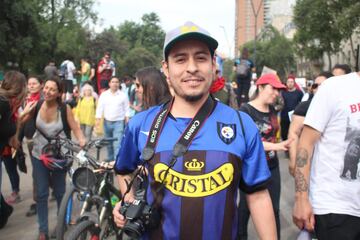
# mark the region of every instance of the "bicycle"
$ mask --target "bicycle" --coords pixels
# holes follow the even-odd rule
[[[121,194],[113,185],[109,179],[114,169],[110,168],[99,170],[91,170],[87,168],[81,171],[88,171],[88,173],[101,172],[98,175],[93,177],[98,179],[94,187],[89,184],[87,187],[89,191],[87,195],[83,206],[82,213],[78,222],[74,228],[69,233],[66,240],[84,239],[88,239],[92,240],[113,238],[120,239],[121,234],[121,230],[115,225],[112,212],[115,202],[112,201],[112,197],[116,196],[117,199],[121,199]],[[82,183],[78,183],[77,179],[74,179],[74,185],[87,185]]]
[[[81,209],[85,199],[87,192],[77,187],[70,183],[70,187],[68,187],[64,195],[58,212],[56,232],[56,239],[62,240],[71,225],[73,225],[77,222],[77,218],[81,215],[81,211],[76,211]],[[71,161],[79,163],[77,169],[87,167],[90,165],[93,168],[99,168],[101,164],[97,161],[100,157],[100,149],[112,143],[116,138],[110,138],[96,139],[88,142],[83,149],[80,149],[79,145],[69,139],[59,139],[58,137],[58,141],[62,141],[62,145],[69,150],[78,154],[76,156],[70,155],[73,160]],[[96,147],[97,151],[96,161],[88,152],[91,148]],[[71,167],[68,171],[70,178],[78,171]],[[89,176],[83,176],[86,180]]]

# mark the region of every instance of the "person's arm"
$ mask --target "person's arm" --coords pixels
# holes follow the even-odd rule
[[[125,113],[125,122],[126,124],[129,120],[129,116],[130,106],[129,100],[126,94],[125,95],[124,107]]]
[[[79,144],[82,148],[85,144],[86,142],[86,140],[79,126],[76,122],[74,118],[73,114],[70,107],[68,105],[66,106],[67,110],[67,121],[69,125],[69,126],[74,133],[75,137],[78,139],[79,143]]]
[[[17,120],[21,123],[19,124],[23,124],[32,118],[34,114],[34,111],[38,101],[33,101],[28,103],[27,103],[25,107],[19,116],[19,120]]]
[[[115,223],[118,227],[122,227],[125,225],[126,221],[125,217],[121,214],[120,213],[120,208],[122,204],[121,202],[118,202],[115,206],[113,210],[114,221]],[[125,175],[117,175],[118,182],[119,186],[119,189],[122,195],[127,191],[127,182],[130,182],[132,178],[132,174],[127,174]],[[131,203],[134,201],[135,197],[134,191],[132,188],[126,195],[124,201],[130,203]]]
[[[104,61],[101,61],[99,64],[98,68],[98,72],[100,73],[103,72],[106,68],[108,64]]]
[[[95,118],[95,128],[97,128],[98,129],[100,124],[104,109],[104,96],[105,98],[104,92],[99,98],[97,104]]]
[[[309,181],[311,161],[313,153],[315,143],[320,139],[321,133],[313,128],[305,125],[301,134],[298,149],[297,147],[295,170],[295,202],[293,212],[293,222],[297,225],[300,230],[305,228],[310,231],[313,231],[315,223],[312,207],[310,203],[308,194],[309,186]]]
[[[269,193],[267,189],[250,194],[247,194],[246,196],[249,209],[250,210],[252,219],[259,237],[262,240],[273,240],[277,239],[276,225],[275,220],[271,199]]]
[[[287,139],[287,140],[277,143],[275,143],[263,141],[264,150],[267,151],[279,151],[281,150],[286,151],[288,150],[290,145],[293,141],[293,139]]]
[[[90,73],[89,80],[91,81],[95,76],[95,72],[96,72],[94,68],[91,67],[90,69]]]
[[[298,144],[300,135],[304,125],[304,119],[306,119],[302,116],[293,114],[291,123],[289,128],[288,137],[289,138],[293,139],[294,140],[290,143],[289,150],[289,173],[294,177],[295,169],[296,152]]]

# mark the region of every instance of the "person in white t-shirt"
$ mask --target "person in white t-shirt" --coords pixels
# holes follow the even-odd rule
[[[59,76],[63,79],[64,83],[65,91],[64,90],[65,96],[65,100],[69,101],[72,99],[74,86],[75,85],[77,84],[75,76],[76,70],[76,68],[73,62],[73,58],[71,57],[67,58],[69,59],[63,61],[60,66],[60,74],[63,70],[65,72],[64,75],[65,76]],[[64,70],[61,69],[65,68],[64,69]]]
[[[112,77],[108,84],[110,88],[102,93],[98,101],[98,105],[96,111],[96,116],[95,128],[99,128],[100,121],[103,115],[104,119],[104,131],[105,137],[110,138],[114,137],[118,139],[111,144],[112,145],[107,146],[108,157],[107,161],[114,161],[119,149],[122,139],[124,131],[125,123],[127,123],[129,119],[129,101],[127,96],[124,92],[119,89],[120,85],[120,81],[117,77]]]
[[[340,239],[345,240],[355,240],[360,239],[360,170],[358,166],[360,158],[360,72],[330,78],[322,84],[311,103],[304,122],[305,126],[301,135],[296,158],[295,179],[296,198],[293,213],[293,221],[300,229],[315,230],[318,240],[324,240]]]

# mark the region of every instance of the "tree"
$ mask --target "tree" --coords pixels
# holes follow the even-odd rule
[[[162,29],[159,24],[160,20],[156,13],[150,13],[142,15],[142,21],[140,24],[130,21],[126,21],[118,27],[119,37],[128,43],[130,49],[138,47],[142,47],[146,49],[150,52],[160,61],[162,56],[162,45],[164,41],[165,35],[164,31]]]
[[[263,67],[266,66],[276,70],[279,76],[283,78],[288,75],[289,72],[295,69],[295,64],[294,51],[292,42],[282,35],[272,26],[268,26],[263,32],[259,38],[256,44],[257,58],[257,75],[260,76]],[[254,51],[254,40],[245,44],[244,47],[248,48],[251,57]]]
[[[19,63],[20,71],[41,73],[45,64],[51,59],[61,60],[68,56],[76,53],[76,57],[80,58],[86,49],[85,41],[87,33],[87,24],[96,21],[96,14],[91,10],[95,0],[20,0],[14,1],[8,0],[4,0],[0,9],[0,51],[1,57],[0,64],[4,66],[9,61],[15,62]]]
[[[5,66],[10,62],[19,64],[19,69],[24,69],[24,64],[29,57],[37,52],[33,51],[39,47],[39,43],[37,40],[41,35],[38,24],[39,15],[35,13],[39,10],[36,0],[20,1],[4,0],[0,9],[0,65]]]
[[[149,66],[159,66],[160,68],[160,63],[157,59],[155,55],[146,49],[142,47],[136,47],[129,51],[127,55],[123,58],[117,60],[120,62],[120,66],[121,66],[119,70],[121,76],[126,75],[134,75],[137,70],[144,67]]]
[[[359,14],[360,8],[360,2],[357,0],[335,0],[331,1],[325,0],[298,0],[294,8],[294,16],[293,21],[297,27],[297,31],[295,35],[294,40],[297,46],[297,52],[299,56],[303,56],[311,60],[321,59],[324,54],[328,55],[330,69],[331,67],[331,60],[330,56],[340,50],[341,42],[345,40],[351,40],[351,37],[354,32],[360,25],[360,18]]]

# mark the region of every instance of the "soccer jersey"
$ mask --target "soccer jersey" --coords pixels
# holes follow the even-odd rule
[[[174,166],[170,169],[166,179],[166,187],[156,196],[156,200],[161,202],[161,212],[162,218],[160,227],[149,234],[151,239],[235,239],[237,231],[237,208],[236,203],[237,191],[239,184],[245,192],[254,192],[265,188],[270,175],[265,156],[264,149],[255,124],[247,114],[240,112],[245,132],[245,139],[242,131],[239,117],[235,110],[221,103],[217,103],[216,107],[194,138],[188,150],[183,157],[178,158]],[[162,107],[158,106],[135,115],[129,123],[114,167],[117,173],[124,174],[132,172],[142,161],[141,153],[146,143],[152,123],[156,115]],[[149,174],[150,185],[147,194],[147,201],[151,204],[154,200],[154,181],[161,182],[168,167],[171,153],[175,144],[192,120],[188,118],[176,118],[169,116],[164,125],[157,144],[154,158],[146,164]]]

